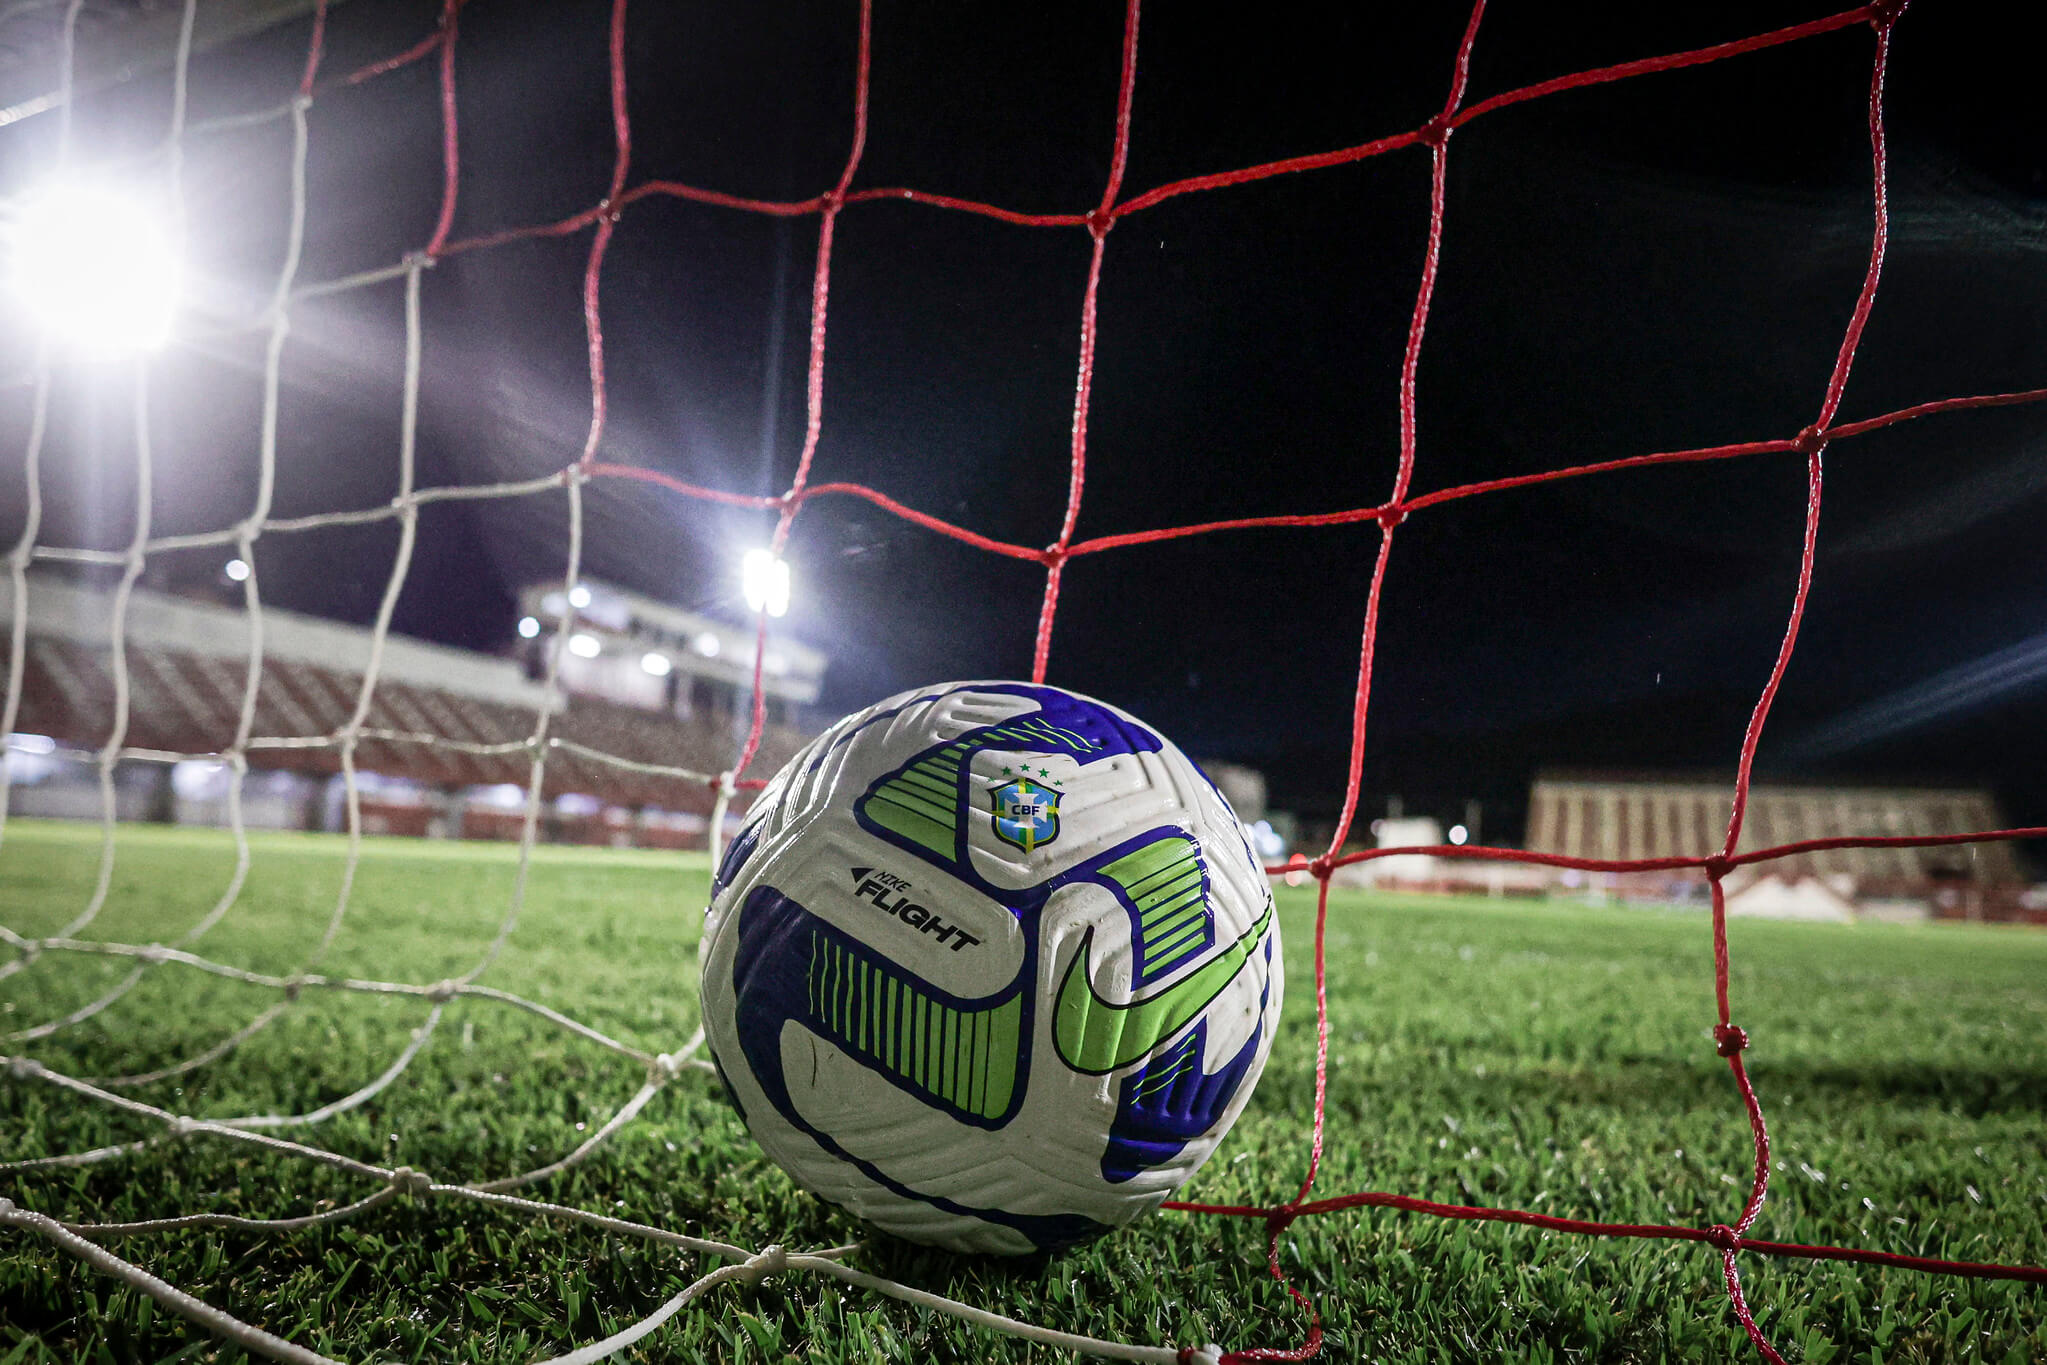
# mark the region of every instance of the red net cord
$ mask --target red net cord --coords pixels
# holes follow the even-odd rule
[[[1233,1351],[1229,1362],[1297,1360],[1317,1354],[1323,1337],[1312,1302],[1288,1280],[1280,1256],[1280,1235],[1299,1219],[1374,1207],[1455,1220],[1509,1223],[1572,1234],[1706,1244],[1718,1253],[1732,1312],[1764,1359],[1782,1361],[1756,1324],[1740,1282],[1736,1257],[1745,1253],[2047,1284],[2047,1268],[1944,1260],[1855,1248],[1778,1242],[1749,1236],[1767,1196],[1769,1132],[1742,1057],[1749,1038],[1732,1018],[1723,878],[1736,867],[1824,849],[1921,846],[2047,837],[2047,828],[2017,828],[1941,836],[1815,839],[1737,854],[1757,746],[1796,646],[1813,575],[1828,444],[1922,417],[2047,400],[2047,388],[1933,400],[1853,422],[1836,424],[1851,369],[1876,299],[1888,230],[1883,92],[1893,30],[1905,5],[1886,0],[1746,38],[1569,74],[1465,104],[1469,65],[1485,8],[1475,4],[1456,53],[1448,96],[1440,112],[1420,127],[1356,145],[1179,180],[1122,199],[1138,53],[1140,0],[1127,0],[1110,175],[1099,202],[1087,212],[1030,213],[903,186],[853,189],[866,140],[871,58],[871,0],[860,7],[851,147],[835,185],[806,200],[770,202],[661,179],[628,186],[631,141],[623,47],[629,0],[614,0],[610,14],[609,79],[616,156],[603,201],[565,219],[452,238],[459,164],[454,57],[460,0],[444,0],[439,29],[404,51],[323,84],[315,84],[327,7],[318,5],[301,94],[366,81],[438,54],[445,179],[440,211],[424,256],[430,260],[594,228],[582,293],[591,379],[591,419],[581,456],[560,472],[565,487],[598,477],[653,486],[689,500],[775,512],[771,549],[783,552],[803,505],[817,497],[855,497],[911,524],[987,553],[1043,564],[1047,577],[1033,646],[1033,679],[1046,676],[1064,568],[1074,558],[1153,542],[1253,528],[1310,528],[1376,522],[1381,530],[1363,613],[1345,795],[1335,837],[1309,868],[1319,883],[1313,947],[1317,1020],[1314,1105],[1305,1172],[1293,1199],[1270,1207],[1169,1203],[1169,1209],[1265,1221],[1269,1270],[1307,1316],[1298,1345]],[[1794,435],[1639,455],[1412,493],[1418,450],[1417,372],[1443,240],[1448,144],[1455,129],[1512,106],[1581,88],[1725,60],[1865,24],[1875,32],[1868,106],[1874,217],[1870,257],[1814,423]],[[1783,639],[1743,735],[1726,838],[1717,853],[1661,859],[1601,860],[1469,846],[1341,851],[1358,812],[1381,598],[1397,527],[1416,511],[1539,484],[1669,464],[1793,454],[1804,455],[1808,473],[1799,571]],[[1380,1191],[1310,1199],[1327,1137],[1328,1029],[1325,930],[1331,874],[1340,866],[1407,853],[1615,872],[1699,869],[1711,888],[1715,1039],[1750,1121],[1755,1157],[1753,1180],[1735,1223],[1698,1227],[1582,1221],[1514,1209],[1444,1204]],[[1432,164],[1426,247],[1398,381],[1399,457],[1394,487],[1385,502],[1365,507],[1230,519],[1074,539],[1084,491],[1101,279],[1110,231],[1118,219],[1173,198],[1343,165],[1417,146],[1429,148]],[[1093,245],[1082,295],[1067,499],[1056,539],[1041,547],[1002,541],[922,511],[862,483],[811,481],[824,415],[827,310],[835,226],[847,207],[880,200],[905,201],[1024,226],[1089,231]],[[741,495],[602,459],[607,406],[599,287],[605,254],[622,214],[638,201],[658,195],[768,216],[820,216],[812,291],[805,434],[791,484],[778,496]],[[731,777],[740,778],[759,749],[765,720],[762,668],[768,621],[759,616],[751,725]]]
[[[629,171],[631,156],[631,127],[628,113],[624,55],[624,42],[627,0],[613,0],[607,49],[610,84],[609,96],[614,138],[613,168],[585,267],[582,296],[591,397],[591,416],[579,465],[587,472],[601,445],[609,412],[604,360],[604,341],[599,304],[602,267],[619,218],[615,205],[623,190]]]
[[[1085,220],[1093,242],[1083,300],[1071,438],[1068,494],[1059,536],[1046,552],[1047,576],[1034,647],[1032,681],[1044,682],[1063,572],[1080,510],[1085,480],[1087,427],[1094,369],[1099,288],[1109,231],[1115,223],[1114,208],[1127,167],[1137,48],[1139,0],[1129,0],[1127,5],[1110,173],[1101,200]]]
[[[320,65],[324,54],[325,32],[329,0],[316,0],[305,60],[298,92],[302,99],[309,99],[313,96]]]

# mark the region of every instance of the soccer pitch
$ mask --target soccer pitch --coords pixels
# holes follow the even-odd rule
[[[1376,1190],[1603,1220],[1703,1225],[1735,1218],[1752,1154],[1739,1100],[1712,1043],[1710,924],[1704,914],[1337,893],[1330,898],[1330,1136],[1317,1195]],[[1969,1260],[2047,1263],[2047,933],[1954,925],[1832,927],[1734,921],[1732,998],[1774,1141],[1771,1193],[1754,1235]],[[711,1267],[699,1257],[595,1231],[442,1200],[394,1203],[332,1227],[270,1235],[200,1228],[115,1240],[117,1252],[226,1311],[317,1351],[351,1360],[521,1361],[574,1348],[626,1326]],[[1282,1239],[1283,1264],[1323,1315],[1326,1360],[1750,1360],[1707,1246],[1606,1240],[1363,1210],[1300,1221]],[[513,1008],[470,997],[449,1002],[439,1030],[398,1083],[361,1109],[281,1135],[455,1183],[511,1175],[566,1154],[645,1079],[638,1065]],[[1259,1223],[1161,1212],[1096,1244],[1046,1259],[965,1259],[869,1237],[856,1265],[1025,1320],[1146,1343],[1295,1346],[1305,1318],[1267,1274]],[[697,1026],[695,950],[709,878],[702,856],[544,848],[534,852],[520,927],[485,978],[653,1053],[680,1047]],[[757,1150],[708,1074],[687,1072],[588,1162],[525,1194],[750,1247],[816,1248],[863,1239],[860,1225],[797,1190]],[[2047,1294],[2036,1287],[1744,1255],[1740,1265],[1760,1326],[1793,1361],[2047,1360]],[[667,1361],[1024,1361],[1056,1356],[901,1303],[796,1273],[713,1290],[624,1358]],[[490,941],[513,891],[510,846],[368,840],[325,972],[427,984],[468,969]],[[85,1169],[0,1174],[0,1195],[64,1220],[92,1222],[217,1212],[277,1218],[347,1203],[372,1191],[362,1180],[200,1134]],[[351,1092],[390,1065],[431,1007],[417,998],[309,991],[272,1027],[213,1066],[129,1094],[191,1116],[305,1112]],[[238,1353],[24,1232],[0,1232],[0,1362],[238,1360]],[[1312,886],[1278,890],[1289,977],[1283,1026],[1251,1107],[1184,1197],[1216,1203],[1279,1203],[1293,1195],[1304,1167],[1313,1091]],[[0,1046],[77,1077],[138,1072],[210,1047],[275,999],[275,993],[166,963],[105,1014],[40,1042]],[[341,887],[344,841],[321,836],[259,836],[241,899],[194,951],[253,970],[291,973],[321,937]],[[85,938],[172,942],[216,903],[234,867],[224,834],[124,827],[106,906]],[[14,820],[0,849],[0,922],[27,935],[52,934],[88,903],[98,866],[97,829]],[[161,1130],[31,1079],[0,1079],[0,1161],[127,1142]],[[130,970],[127,962],[53,952],[0,985],[0,1033],[45,1021],[96,998]]]

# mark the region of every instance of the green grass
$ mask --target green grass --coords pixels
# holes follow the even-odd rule
[[[1738,1213],[1751,1157],[1745,1122],[1713,1044],[1708,923],[1703,914],[1337,894],[1332,898],[1330,1147],[1317,1191],[1385,1190],[1606,1220],[1710,1224]],[[1970,1259],[2047,1262],[2047,933],[1957,926],[1804,926],[1735,922],[1733,997],[1776,1144],[1770,1197],[1756,1235]],[[524,1361],[617,1331],[709,1268],[694,1257],[599,1233],[439,1200],[387,1206],[346,1225],[275,1236],[202,1229],[127,1239],[116,1250],[222,1308],[314,1349],[353,1360]],[[1300,1222],[1283,1239],[1285,1264],[1321,1309],[1330,1361],[1617,1361],[1754,1359],[1729,1316],[1712,1251],[1371,1212]],[[369,1107],[292,1135],[371,1162],[409,1164],[451,1181],[505,1176],[561,1155],[606,1117],[643,1079],[630,1062],[490,1001],[460,1000],[405,1078]],[[928,1289],[1057,1327],[1149,1343],[1295,1344],[1303,1318],[1265,1274],[1256,1224],[1163,1213],[1089,1247],[1045,1260],[967,1260],[873,1238],[855,1263]],[[677,1047],[696,1025],[695,946],[708,875],[701,857],[541,849],[518,934],[485,981],[542,1001],[650,1051]],[[595,1159],[530,1194],[746,1245],[824,1246],[863,1236],[857,1224],[799,1192],[761,1155],[705,1075],[687,1073]],[[2047,1293],[2033,1287],[1748,1257],[1743,1272],[1763,1330],[1795,1361],[2047,1360]],[[685,1361],[1023,1361],[1055,1356],[906,1306],[794,1273],[757,1288],[726,1286],[684,1312],[627,1358]],[[512,889],[513,862],[503,847],[369,841],[329,970],[427,983],[469,966],[493,932]],[[67,1220],[103,1221],[210,1210],[285,1216],[362,1196],[361,1181],[199,1136],[86,1170],[0,1177],[0,1195]],[[353,1090],[386,1065],[427,1010],[420,1000],[310,993],[276,1026],[227,1060],[139,1097],[194,1115],[303,1111]],[[28,1235],[0,1231],[0,1362],[238,1360],[237,1353]],[[1311,896],[1280,894],[1291,990],[1271,1064],[1245,1117],[1186,1194],[1214,1203],[1283,1201],[1302,1173],[1312,1093]],[[168,964],[105,1015],[22,1051],[75,1076],[133,1072],[210,1045],[274,996]],[[319,937],[344,870],[338,839],[263,836],[242,901],[200,946],[210,958],[288,972]],[[124,828],[111,896],[91,935],[137,942],[174,939],[214,902],[233,865],[223,836]],[[14,821],[0,850],[0,924],[50,934],[87,901],[97,861],[95,830]],[[151,1126],[29,1080],[0,1079],[0,1160],[132,1140]],[[0,986],[0,1032],[93,999],[126,965],[56,953]]]

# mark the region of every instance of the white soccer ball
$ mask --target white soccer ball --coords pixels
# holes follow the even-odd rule
[[[1279,937],[1270,889],[1240,824],[1216,787],[1171,743],[1123,711],[1060,689],[1008,682],[953,683],[902,694],[838,722],[792,759],[760,796],[718,867],[702,948],[702,1014],[710,1051],[756,1141],[801,1185],[898,1236],[960,1250],[1021,1253],[1073,1243],[1123,1225],[1161,1202],[1208,1158],[1248,1100],[1269,1051],[1281,1001]]]

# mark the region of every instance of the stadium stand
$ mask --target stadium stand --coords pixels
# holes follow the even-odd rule
[[[1724,838],[1733,785],[1695,775],[1539,773],[1531,787],[1527,844],[1533,852],[1591,859],[1654,860],[1717,848]],[[1809,878],[1845,900],[1871,908],[1918,903],[1936,917],[2011,919],[2036,917],[2020,900],[2026,880],[2007,842],[1940,846],[1823,848],[1778,858],[1769,869],[1788,889]],[[1992,794],[1978,788],[1756,783],[1736,852],[1815,840],[1870,837],[1940,836],[1999,826],[2004,819]],[[1644,873],[1611,883],[1618,893],[1666,891],[1672,873]],[[1733,879],[1730,895],[1744,889]]]
[[[659,680],[642,665],[651,649],[630,611],[633,595],[599,587],[614,605],[613,626],[583,624],[597,652],[582,671],[568,670],[552,697],[516,649],[499,657],[391,635],[377,661],[378,681],[354,748],[369,832],[516,838],[524,806],[500,798],[528,778],[536,716],[552,709],[540,835],[558,841],[700,847],[719,772],[750,719],[747,695],[727,676],[751,667],[752,635],[696,617],[682,623],[690,639],[716,635],[719,659],[679,647]],[[126,612],[127,721],[118,777],[121,817],[207,822],[204,763],[169,763],[171,756],[216,753],[229,746],[236,726],[248,658],[248,618],[226,605],[137,587]],[[290,773],[308,779],[261,824],[336,828],[338,803],[324,780],[341,770],[341,733],[354,715],[371,652],[370,631],[268,607],[263,613],[264,667],[256,700],[251,772]],[[118,705],[109,590],[41,574],[31,577],[23,696],[14,745],[58,783],[92,767],[64,751],[97,752],[114,731]],[[759,763],[770,772],[809,736],[797,719],[816,696],[825,661],[817,652],[781,643],[782,672],[764,679],[772,719],[764,731]],[[629,648],[631,669],[662,686],[642,697],[623,698],[594,666]],[[32,775],[18,771],[17,813],[77,814],[57,791],[39,800]]]

